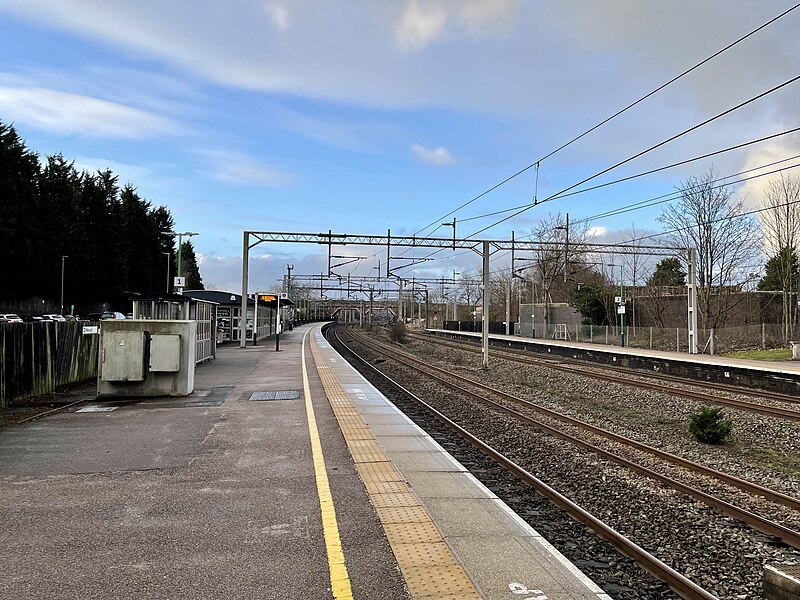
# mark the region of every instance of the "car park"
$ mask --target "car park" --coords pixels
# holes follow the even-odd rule
[[[19,323],[23,322],[22,318],[19,315],[11,313],[4,314],[0,314],[0,319],[2,319],[6,322]]]

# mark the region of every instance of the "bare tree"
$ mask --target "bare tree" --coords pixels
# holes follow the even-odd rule
[[[531,230],[531,238],[542,245],[534,253],[533,278],[541,292],[540,298],[544,305],[544,320],[546,332],[549,326],[550,313],[549,306],[554,297],[563,302],[569,301],[575,286],[574,274],[583,269],[587,261],[586,242],[589,222],[574,223],[568,227],[566,217],[560,213],[556,214],[548,213],[547,217],[538,222]]]
[[[784,340],[788,340],[792,336],[796,319],[796,305],[794,299],[798,283],[795,279],[796,255],[800,241],[800,180],[781,173],[780,179],[771,181],[765,192],[764,210],[759,215],[764,234],[765,249],[770,256],[777,257],[778,270],[783,298],[783,310],[782,315]]]
[[[474,271],[463,272],[459,275],[458,284],[458,289],[460,296],[465,302],[469,308],[468,316],[472,316],[475,309],[474,305],[477,301],[480,295],[481,279],[481,275]]]
[[[637,251],[621,255],[622,267],[625,275],[625,279],[630,287],[626,296],[630,296],[631,302],[631,325],[636,328],[637,322],[637,297],[639,294],[639,287],[646,279],[646,272],[652,268],[652,256],[644,254]],[[628,245],[639,247],[643,245],[642,237],[649,233],[647,230],[637,229],[634,223],[630,227],[622,232],[625,240],[624,243]]]
[[[699,177],[690,177],[679,189],[682,195],[676,203],[667,205],[658,220],[669,229],[669,241],[674,245],[696,249],[697,254],[698,314],[701,328],[714,328],[725,323],[727,315],[733,304],[732,300],[748,280],[759,255],[759,228],[757,220],[747,214],[743,201],[733,197],[734,193],[729,187],[719,184],[712,168],[707,173]]]

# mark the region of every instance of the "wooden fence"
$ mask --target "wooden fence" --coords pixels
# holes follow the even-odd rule
[[[51,392],[62,386],[91,379],[97,376],[99,334],[83,334],[83,323],[73,322],[39,322],[35,323],[0,323],[0,408],[6,407],[18,400]]]

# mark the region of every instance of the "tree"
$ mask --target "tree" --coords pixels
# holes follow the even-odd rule
[[[797,282],[800,275],[797,253],[790,247],[786,247],[778,254],[770,258],[765,265],[765,274],[756,287],[760,291],[780,291],[784,290],[784,284],[787,279],[785,275],[787,271],[790,273],[789,279]],[[788,264],[788,270],[784,267]]]
[[[712,169],[701,177],[689,177],[680,189],[681,195],[679,200],[664,209],[658,220],[669,229],[668,239],[672,245],[696,249],[698,315],[701,328],[714,328],[724,324],[727,315],[734,304],[734,296],[748,279],[758,261],[759,251],[759,224],[753,217],[749,216],[741,199],[734,199],[732,191],[724,185],[720,185]]]
[[[26,298],[40,274],[38,270],[38,253],[35,253],[35,236],[31,235],[31,227],[35,227],[37,215],[35,209],[38,197],[37,182],[40,170],[39,158],[26,148],[24,142],[18,135],[14,127],[0,122],[0,254],[3,266],[0,270],[0,288],[5,298]]]
[[[770,277],[769,290],[781,290],[783,298],[783,308],[782,315],[784,340],[788,341],[792,336],[797,317],[795,296],[798,288],[797,265],[796,252],[800,243],[800,180],[781,173],[780,179],[771,181],[765,192],[764,210],[759,213],[767,250],[773,256],[767,264],[767,274],[765,278]]]
[[[656,266],[654,272],[647,281],[647,285],[653,287],[674,287],[686,285],[686,273],[681,264],[680,260],[677,257],[663,258]]]
[[[181,276],[186,277],[186,281],[187,289],[194,289],[192,290],[204,289],[198,266],[196,257],[192,242],[190,240],[182,243],[181,248],[181,259],[182,264],[181,271]]]
[[[599,284],[589,284],[580,286],[573,294],[572,305],[581,313],[583,325],[605,325],[609,324],[607,308],[607,299],[608,293]]]
[[[585,264],[586,249],[585,245],[589,225],[586,221],[568,226],[564,215],[550,213],[531,230],[531,238],[541,244],[534,252],[535,262],[532,268],[534,281],[541,291],[541,299],[545,306],[544,312],[545,330],[549,329],[549,306],[555,293],[556,298],[561,301],[569,301],[575,285],[573,275],[582,269]]]

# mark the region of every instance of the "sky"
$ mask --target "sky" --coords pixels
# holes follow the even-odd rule
[[[800,61],[799,8],[552,156],[542,157],[715,52],[793,6],[794,1],[732,0],[557,0],[545,1],[487,0],[214,1],[0,0],[0,122],[12,123],[31,149],[43,156],[61,152],[82,170],[111,169],[150,202],[170,208],[178,231],[192,231],[204,284],[219,290],[241,290],[242,231],[327,232],[372,235],[416,233],[448,237],[453,228],[423,228],[529,165],[540,163],[457,212],[458,235],[465,238],[499,219],[465,219],[544,199],[798,75]],[[551,214],[568,213],[572,222],[585,220],[599,243],[628,239],[630,230],[658,233],[660,206],[599,219],[593,216],[673,191],[687,178],[713,171],[725,176],[800,154],[800,135],[792,134],[599,190],[545,202],[477,235],[490,240],[524,236]],[[789,85],[599,177],[590,184],[613,180],[800,126],[800,82]],[[315,245],[262,244],[252,249],[250,291],[274,289],[289,263],[297,274],[317,274],[327,268],[327,255]],[[398,273],[421,277],[479,268],[478,256],[444,251],[434,260]],[[339,270],[367,276],[384,256],[377,249],[344,247],[337,254],[365,257]],[[737,197],[758,206],[767,177],[735,186]]]

